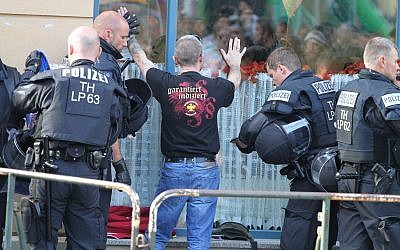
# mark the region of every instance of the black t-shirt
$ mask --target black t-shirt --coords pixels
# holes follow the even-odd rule
[[[186,72],[180,75],[175,75],[153,68],[147,72],[146,78],[148,83],[152,89],[154,96],[161,105],[162,111],[161,138],[161,150],[164,155],[172,157],[208,156],[216,154],[220,148],[217,121],[217,113],[220,108],[228,106],[232,103],[234,96],[234,84],[228,80],[221,78],[217,78],[213,79],[205,77],[196,72]]]

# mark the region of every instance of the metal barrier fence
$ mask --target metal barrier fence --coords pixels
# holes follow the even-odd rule
[[[173,189],[162,192],[153,201],[150,208],[150,215],[148,229],[148,242],[150,250],[155,250],[155,239],[157,228],[156,222],[158,209],[162,202],[170,197],[185,196],[199,197],[197,196],[225,197],[261,198],[280,198],[322,200],[321,227],[322,228],[319,243],[320,241],[320,246],[316,245],[316,249],[327,250],[328,248],[329,222],[330,202],[331,200],[340,201],[355,201],[378,202],[400,202],[400,195],[363,194],[345,193],[333,193],[311,192],[264,191],[249,191],[227,190],[218,190],[177,189]]]
[[[74,184],[79,184],[100,187],[110,189],[117,189],[126,193],[130,198],[132,206],[132,215],[130,248],[131,250],[136,249],[136,235],[139,239],[144,237],[142,235],[138,235],[140,206],[139,201],[139,197],[137,193],[133,191],[131,187],[125,184],[114,182],[76,177],[36,172],[4,168],[0,168],[0,175],[8,175],[8,187],[7,192],[8,194],[6,208],[6,215],[5,232],[4,249],[8,250],[12,248],[12,217],[14,200],[15,182],[16,176],[47,180],[50,181],[56,181]],[[20,245],[21,249],[28,249],[22,244],[26,245],[25,241],[24,232],[20,230],[19,232],[20,238]],[[20,224],[17,219],[17,225]]]

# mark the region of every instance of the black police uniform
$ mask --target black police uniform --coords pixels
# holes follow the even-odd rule
[[[105,39],[100,38],[100,45],[102,49],[102,53],[100,55],[96,64],[96,67],[107,75],[108,78],[112,78],[117,85],[123,86],[120,66],[116,60],[124,57],[113,47],[104,40]],[[111,200],[112,191],[109,189],[100,189],[100,206],[102,210],[103,216],[105,219],[105,229],[106,229],[108,218],[108,214],[110,206]],[[110,158],[105,169],[105,175],[104,179],[108,181],[112,181],[111,166],[111,158]],[[104,244],[97,249],[105,249],[106,245],[106,238]]]
[[[93,62],[86,60],[78,60],[73,62],[70,68],[60,69],[37,74],[26,83],[19,85],[14,92],[14,106],[19,110],[25,112],[38,112],[39,117],[34,136],[38,141],[43,143],[42,138],[49,137],[49,148],[50,162],[57,166],[55,173],[62,175],[77,176],[86,178],[97,179],[99,174],[98,164],[94,164],[91,160],[95,155],[102,154],[117,138],[121,124],[121,109],[117,95],[124,95],[123,90],[118,90],[115,83],[93,66]],[[103,242],[106,235],[104,228],[104,220],[99,205],[99,188],[83,185],[75,185],[59,182],[51,182],[51,240],[46,239],[45,231],[46,210],[45,205],[46,196],[44,180],[39,182],[38,195],[41,212],[40,216],[41,224],[41,240],[35,245],[35,249],[53,249],[57,243],[57,232],[63,222],[67,235],[67,249],[95,249]]]
[[[10,67],[3,64],[0,59],[0,167],[5,167],[2,160],[1,155],[2,150],[4,145],[7,141],[9,136],[7,130],[13,129],[17,129],[22,127],[21,121],[22,121],[21,116],[17,114],[12,108],[11,101],[12,92],[17,84],[20,80],[20,75],[16,68]],[[6,191],[4,185],[6,182],[6,176],[0,176],[0,250],[2,249],[3,230],[5,223],[5,210],[7,197],[7,193],[1,191],[3,186],[3,190]],[[29,183],[24,181],[23,183]]]
[[[309,175],[310,162],[321,149],[336,145],[336,137],[334,125],[334,100],[335,92],[332,84],[328,81],[323,81],[319,78],[315,77],[311,71],[296,70],[289,75],[279,87],[272,91],[260,111],[249,120],[244,123],[240,132],[239,139],[247,144],[250,148],[241,151],[248,153],[253,151],[258,142],[258,136],[267,123],[283,120],[298,116],[306,119],[311,126],[312,135],[310,148],[299,158],[294,160],[286,167],[281,170],[281,174],[285,174],[291,180],[290,191],[316,192],[320,191],[312,182]],[[321,209],[321,200],[298,200],[290,199],[285,210],[285,216],[280,245],[284,249],[314,249],[316,237],[316,230],[318,225],[317,214]],[[334,245],[336,241],[337,230],[335,209],[332,209],[331,218],[330,246]],[[278,154],[270,161],[277,165],[279,160],[290,158],[286,151],[278,150],[273,154],[264,154],[271,155]],[[275,147],[266,141],[263,148],[257,148],[258,154]],[[287,162],[279,162],[282,164]]]
[[[398,150],[400,112],[400,89],[393,84],[386,76],[372,70],[364,69],[359,74],[359,79],[353,81],[344,86],[338,97],[335,116],[336,120],[338,147],[340,151],[341,166],[340,175],[351,177],[351,179],[343,179],[338,182],[339,191],[350,193],[377,193],[400,194],[400,189],[398,175],[398,169],[400,165]],[[390,239],[390,235],[382,236],[386,228],[377,229],[382,217],[391,216],[398,221],[400,220],[400,206],[396,203],[354,202],[344,201],[340,203],[339,218],[339,234],[340,248],[347,249],[400,249],[400,244],[396,240],[400,232],[400,223],[393,223],[389,231],[395,232],[396,236]],[[391,240],[391,247],[386,243],[385,238]],[[384,171],[372,171],[380,168]],[[378,185],[377,180],[382,180]]]

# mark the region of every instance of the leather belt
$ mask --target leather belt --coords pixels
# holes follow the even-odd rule
[[[196,163],[211,162],[215,162],[215,157],[165,157],[165,162],[185,163],[191,163],[189,162]]]

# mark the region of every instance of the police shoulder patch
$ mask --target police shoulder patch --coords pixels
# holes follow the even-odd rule
[[[275,90],[277,91],[272,91],[269,96],[267,100],[268,101],[280,101],[289,102],[290,97],[291,95],[291,91],[287,90]]]
[[[382,96],[381,98],[383,102],[385,107],[387,107],[400,104],[400,93],[390,93],[392,94],[387,94]]]
[[[323,80],[325,81],[321,81],[315,82],[311,84],[318,94],[319,95],[320,95],[333,92],[335,91],[333,82],[332,82],[328,80]]]
[[[338,106],[342,106],[354,108],[356,103],[357,97],[360,94],[356,92],[346,91],[341,91],[341,92],[338,99],[337,104]]]

